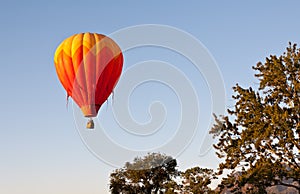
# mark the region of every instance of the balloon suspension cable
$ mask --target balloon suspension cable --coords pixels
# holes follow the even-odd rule
[[[89,118],[89,119],[86,126],[87,129],[94,129],[94,122],[92,118]]]
[[[69,98],[69,96],[67,92],[66,101],[66,108],[68,111]]]

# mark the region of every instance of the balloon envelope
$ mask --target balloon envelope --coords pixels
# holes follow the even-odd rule
[[[80,34],[76,34],[64,40],[58,47],[55,53],[54,60],[57,74],[60,81],[67,93],[68,98],[70,96],[80,108],[85,117],[96,117],[101,106],[108,98],[115,86],[121,74],[123,63],[123,56],[120,48],[112,39],[104,35],[93,33],[82,33]]]

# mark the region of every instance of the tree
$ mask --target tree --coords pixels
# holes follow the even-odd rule
[[[233,97],[235,104],[234,108],[229,110],[227,116],[215,117],[216,122],[210,132],[216,137],[218,137],[218,141],[214,146],[217,156],[225,160],[218,165],[220,175],[224,169],[229,169],[234,172],[241,171],[240,186],[250,183],[258,186],[263,184],[263,186],[282,185],[295,188],[300,192],[300,159],[299,155],[300,145],[299,135],[300,131],[300,49],[290,43],[286,51],[280,56],[272,55],[266,58],[264,63],[259,62],[253,69],[259,72],[255,76],[260,80],[259,87],[255,92],[251,87],[244,88],[237,84],[233,89],[235,93]]]
[[[198,193],[207,194],[214,193],[208,185],[211,183],[211,180],[216,178],[215,173],[210,169],[197,167],[193,167],[193,168],[188,169],[184,172],[181,175],[183,179],[183,185],[181,194],[182,193]]]
[[[174,191],[177,187],[177,183],[171,179],[179,174],[178,170],[176,169],[177,161],[171,157],[158,153],[152,153],[142,158],[136,157],[132,163],[127,162],[123,168],[115,170],[110,176],[110,188],[111,192],[115,194],[120,193],[125,194],[138,193],[142,194],[161,193],[174,193]]]
[[[172,194],[177,193],[184,194],[197,193],[210,194],[214,193],[208,186],[211,182],[212,179],[216,178],[215,173],[211,169],[196,167],[188,169],[184,172],[177,170],[177,161],[171,157],[158,153],[152,153],[142,157],[136,157],[132,163],[127,162],[123,168],[117,169],[110,175],[110,189],[112,194],[130,194],[134,193],[139,194],[159,194],[157,193]]]
[[[267,188],[271,186],[269,182],[270,178],[274,177],[273,169],[274,167],[270,164],[268,160],[266,162],[264,159],[260,159],[255,163],[254,167],[247,169],[248,170],[243,169],[240,171],[231,173],[227,178],[223,178],[223,179],[220,185],[220,189],[222,190],[226,189],[230,191],[232,193],[258,193],[262,194],[267,193]]]

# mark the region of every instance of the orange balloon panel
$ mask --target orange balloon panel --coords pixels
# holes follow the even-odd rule
[[[95,117],[97,114],[102,104],[104,103],[111,93],[119,78],[122,70],[123,62],[123,56],[120,48],[112,39],[104,35],[93,33],[83,33],[79,34],[76,34],[64,40],[58,47],[55,53],[54,60],[56,71],[60,81],[67,92],[67,95],[72,97],[75,102],[81,109],[85,117]]]

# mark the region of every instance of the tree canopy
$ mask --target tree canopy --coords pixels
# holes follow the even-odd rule
[[[300,49],[290,43],[286,51],[280,56],[272,55],[266,58],[264,63],[260,62],[252,68],[258,72],[254,75],[259,79],[259,86],[256,91],[250,87],[244,88],[238,84],[233,89],[235,93],[233,97],[235,104],[234,108],[228,110],[228,116],[215,117],[216,123],[210,132],[219,140],[214,146],[217,156],[224,159],[219,165],[219,173],[221,174],[225,168],[236,172],[241,171],[239,185],[242,186],[249,183],[257,186],[258,189],[265,190],[262,186],[283,185],[297,189],[300,193],[300,155],[299,157],[300,143],[299,136],[300,130]]]
[[[132,163],[127,162],[123,168],[117,169],[110,175],[110,187],[111,193],[132,194],[132,193],[141,194],[158,194],[163,193],[167,194],[182,193],[186,194],[193,193],[213,193],[212,191],[208,186],[213,178],[215,178],[215,173],[210,169],[196,167],[185,170],[187,171],[182,172],[177,169],[177,161],[171,157],[158,153],[150,153],[143,157],[136,157]]]
[[[182,177],[183,181],[182,180],[183,185],[182,188],[181,193],[200,193],[207,194],[214,193],[210,187],[208,186],[211,182],[212,180],[216,178],[216,174],[214,173],[212,169],[202,168],[198,167],[194,167],[189,169],[182,173]]]
[[[171,179],[179,173],[176,168],[177,164],[176,160],[169,156],[163,154],[157,153],[151,153],[142,158],[137,156],[132,163],[127,162],[123,168],[118,169],[111,173],[110,180],[110,189],[112,193],[129,193],[138,193],[142,194],[161,193],[163,192],[166,193],[170,192],[177,184]]]

